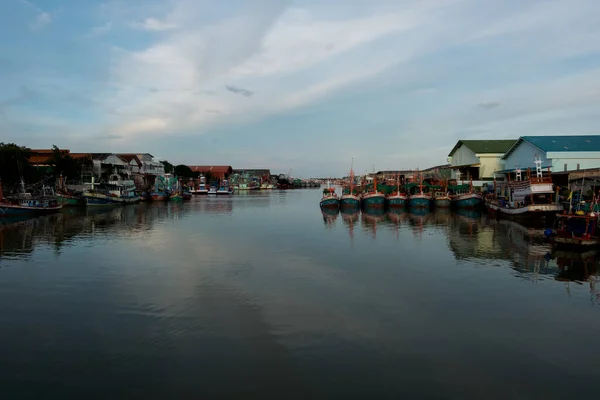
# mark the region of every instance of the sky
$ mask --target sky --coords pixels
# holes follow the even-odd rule
[[[13,142],[33,148],[49,148],[54,145],[76,152],[146,152],[175,164],[202,165],[231,165],[235,168],[270,168],[273,173],[289,172],[298,177],[346,175],[352,165],[357,172],[428,167],[446,163],[448,153],[459,139],[515,139],[522,135],[600,134],[600,0],[504,0],[500,1],[460,0],[321,1],[307,0],[139,0],[1,0],[0,7],[0,142]]]

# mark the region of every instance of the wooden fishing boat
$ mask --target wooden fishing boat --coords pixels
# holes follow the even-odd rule
[[[62,209],[62,205],[58,203],[56,199],[51,192],[51,188],[43,187],[41,196],[37,196],[35,197],[25,191],[23,181],[22,184],[22,191],[16,196],[3,198],[2,183],[0,179],[0,217],[17,217],[23,215],[40,215],[57,212]]]
[[[552,232],[550,239],[557,247],[571,247],[586,248],[600,246],[600,223],[598,214],[593,212],[578,211],[574,213],[566,213],[558,214],[555,223],[555,228]]]
[[[335,192],[335,189],[330,187],[329,181],[328,183],[328,187],[323,190],[323,195],[320,201],[320,207],[323,209],[338,209],[340,205],[340,200]]]
[[[385,208],[385,194],[377,190],[377,179],[374,179],[373,186],[363,193],[361,197],[361,201],[362,207],[367,208]]]
[[[462,184],[449,187],[449,194],[451,201],[451,205],[456,208],[476,209],[481,207],[483,203],[483,199],[482,194],[475,191],[471,181],[467,184]]]
[[[443,190],[437,190],[433,192],[433,198],[434,206],[437,208],[447,208],[451,206],[451,202],[452,202],[451,198],[448,192]]]
[[[424,187],[422,179],[419,179],[420,183],[418,185],[414,184],[410,187],[410,193],[408,202],[409,208],[418,208],[429,209],[431,206],[431,194]]]
[[[554,192],[553,183],[549,171],[545,176],[538,165],[536,176],[531,176],[529,170],[526,179],[521,180],[520,170],[517,171],[517,180],[503,182],[499,184],[494,180],[494,192],[486,196],[485,203],[486,208],[489,212],[498,216],[517,218],[538,218],[548,216],[553,216],[562,210],[562,205],[558,203],[558,194]]]
[[[351,166],[347,188],[344,189],[340,198],[340,207],[349,209],[352,208],[360,208],[360,197],[357,192],[355,186],[355,181],[354,183],[355,178],[353,170]]]
[[[120,176],[113,174],[107,183],[95,184],[93,176],[90,185],[90,189],[83,193],[83,198],[87,206],[96,206],[119,205],[134,204],[140,201],[141,197],[135,193],[136,188],[134,182],[131,180],[123,180]]]
[[[227,180],[223,179],[225,180],[222,180],[216,192],[217,195],[229,195],[233,194],[233,190],[230,186]]]
[[[396,186],[394,191],[386,196],[387,202],[389,208],[396,208],[396,209],[405,207],[408,201],[409,196],[403,191],[400,185],[400,179],[398,174],[396,181]]]
[[[83,206],[84,204],[81,193],[77,193],[73,191],[68,190],[62,175],[62,173],[56,183],[55,193],[56,201],[64,207],[72,207]]]

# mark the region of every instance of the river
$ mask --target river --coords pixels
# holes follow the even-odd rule
[[[319,189],[240,194],[227,198],[198,197],[186,204],[142,204],[120,208],[63,210],[60,214],[0,225],[0,381],[4,398],[341,398],[539,399],[590,398],[600,394],[600,370],[597,341],[600,337],[600,283],[597,254],[554,253],[544,239],[543,230],[470,212],[324,214],[318,209]]]

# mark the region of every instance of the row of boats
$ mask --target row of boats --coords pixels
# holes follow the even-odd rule
[[[320,201],[320,207],[325,209],[350,208],[405,208],[403,207],[429,209],[433,207],[440,208],[447,208],[451,207],[476,209],[481,207],[483,199],[482,195],[474,190],[472,184],[466,184],[445,188],[440,185],[431,184],[424,182],[401,185],[399,183],[391,188],[385,184],[387,190],[379,190],[376,178],[372,185],[367,185],[366,190],[360,195],[352,183],[343,189],[341,195],[337,194],[335,190],[329,183],[323,191],[323,195]]]

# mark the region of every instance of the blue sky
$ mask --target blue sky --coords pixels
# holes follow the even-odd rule
[[[53,144],[79,152],[147,152],[175,163],[200,164],[229,164],[238,168],[267,167],[278,173],[292,169],[293,176],[337,176],[348,172],[353,157],[356,171],[424,167],[445,163],[447,154],[458,139],[516,138],[522,135],[563,134],[597,134],[600,120],[600,0],[543,1],[417,0],[364,1],[176,0],[155,1],[3,0],[0,6],[0,141],[47,149]]]

